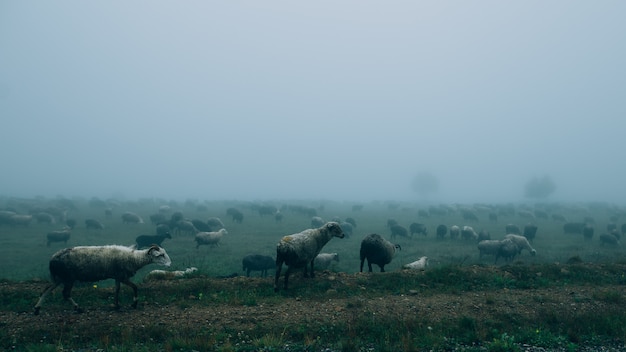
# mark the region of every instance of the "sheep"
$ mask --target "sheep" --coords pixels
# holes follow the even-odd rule
[[[518,247],[518,254],[521,254],[521,251],[524,249],[528,250],[531,254],[532,256],[536,256],[536,251],[530,244],[527,238],[523,236],[519,235],[511,234],[507,234],[504,239],[511,239]]]
[[[30,215],[18,214],[14,214],[10,217],[11,223],[11,225],[28,227],[34,216]]]
[[[390,226],[391,233],[391,237],[392,239],[396,237],[394,236],[409,237],[409,233],[407,229],[400,225],[397,224]]]
[[[339,262],[339,258],[337,253],[319,253],[315,258],[314,262],[316,269],[321,270],[327,270],[333,260]]]
[[[479,251],[479,258],[482,258],[483,255],[495,255],[495,260],[494,264],[497,264],[499,257],[503,257],[507,260],[514,258],[514,256],[518,254],[519,250],[518,246],[510,239],[506,239],[502,240],[483,240],[479,242],[477,246]]]
[[[424,256],[423,256],[418,260],[408,264],[403,265],[403,269],[420,270],[425,270],[425,268],[429,265],[428,261],[428,257]]]
[[[383,238],[377,234],[369,234],[362,240],[360,250],[360,272],[362,272],[365,259],[367,259],[369,272],[372,272],[372,264],[376,264],[380,267],[380,271],[384,272],[384,266],[390,263],[396,252],[396,249],[401,250],[400,245],[394,244]]]
[[[490,240],[491,238],[490,234],[489,232],[485,230],[480,230],[478,234],[477,241],[479,242],[483,240]]]
[[[100,222],[98,220],[92,219],[86,219],[85,221],[85,225],[87,229],[104,229],[104,225]]]
[[[243,220],[244,216],[244,214],[239,210],[235,208],[228,208],[226,212],[227,215],[231,216],[233,222],[241,224]]]
[[[284,282],[284,290],[288,289],[288,279],[292,270],[298,268],[304,268],[304,277],[309,277],[308,268],[310,265],[310,277],[314,278],[314,260],[321,250],[333,237],[344,238],[344,234],[339,224],[335,222],[329,222],[320,227],[306,230],[299,233],[285,236],[278,242],[277,246],[276,269],[274,287],[275,292],[279,291],[278,283],[282,268],[283,263],[287,265]]]
[[[533,241],[536,236],[537,230],[538,230],[538,226],[534,224],[530,223],[524,226],[523,235],[525,237],[530,241],[528,242],[533,242]]]
[[[476,240],[478,239],[478,235],[471,226],[463,226],[462,230],[461,231],[461,237],[465,240],[471,239]]]
[[[210,227],[210,231],[217,231],[223,228],[225,228],[225,226],[221,220],[217,217],[212,217],[207,220],[208,227],[209,226]]]
[[[144,222],[142,218],[138,215],[134,213],[128,212],[126,212],[121,215],[122,221],[124,224],[128,223],[143,224]]]
[[[191,221],[183,220],[179,220],[181,221],[176,222],[174,226],[173,227],[176,234],[180,234],[182,233],[190,235],[196,234],[200,232],[194,225]]]
[[[427,236],[428,232],[426,226],[423,224],[413,222],[415,223],[411,223],[409,227],[411,236],[413,236],[413,234],[420,234],[424,236]]]
[[[156,269],[151,271],[144,277],[144,281],[161,280],[171,280],[185,277],[199,270],[195,267],[191,267],[184,270],[169,271]]]
[[[517,225],[513,224],[507,224],[505,227],[505,234],[512,234],[521,235],[521,231],[519,227]]]
[[[198,232],[195,237],[196,244],[196,249],[198,249],[200,245],[209,245],[213,247],[219,246],[219,242],[223,236],[228,234],[227,229],[220,229],[219,231],[213,232]]]
[[[345,222],[340,222],[340,225],[344,233],[347,238],[351,237],[353,233],[353,226],[351,223]]]
[[[149,247],[154,244],[160,246],[161,246],[162,242],[167,238],[171,239],[172,238],[169,232],[164,234],[150,235],[140,235],[135,238],[137,249],[141,249],[144,248]]]
[[[274,268],[275,264],[275,260],[270,256],[263,255],[257,254],[251,254],[245,256],[242,260],[243,271],[246,271],[246,276],[250,276],[250,271],[261,271],[261,275],[266,278],[267,274],[267,270]]]
[[[602,233],[599,237],[601,245],[605,245],[606,244],[612,246],[618,246],[621,244],[620,243],[617,237],[611,234]]]
[[[213,231],[211,227],[205,222],[199,219],[192,219],[190,221],[197,231],[202,232],[209,232]]]
[[[47,233],[46,238],[47,236],[47,247],[49,247],[51,243],[56,242],[64,242],[64,244],[66,244],[70,237],[70,231],[71,231],[69,227],[65,227],[61,230],[54,231]]]
[[[450,231],[450,237],[451,239],[455,239],[459,237],[460,233],[460,227],[456,225],[452,225],[450,228],[449,233]]]
[[[130,279],[138,270],[147,265],[154,263],[170,267],[171,260],[165,250],[157,246],[153,246],[147,249],[138,250],[132,247],[113,245],[103,246],[80,246],[62,249],[55,253],[50,259],[49,268],[53,283],[44,290],[34,308],[35,315],[39,314],[40,308],[46,296],[58,286],[63,283],[63,298],[71,302],[76,312],[83,311],[71,297],[71,291],[75,281],[88,282],[94,282],[109,279],[115,279],[115,297],[114,301],[115,307],[119,309],[119,298],[120,284],[123,283],[133,289],[134,293],[132,307],[136,309],[138,301],[138,288]]]
[[[357,226],[357,224],[354,218],[350,217],[347,217],[345,220],[345,222],[350,223],[355,229]]]
[[[441,224],[437,226],[436,231],[436,235],[437,239],[444,239],[444,238],[448,231],[448,227],[446,225],[442,224]]]
[[[314,228],[318,228],[324,225],[324,221],[321,217],[317,216],[315,216],[311,218],[311,227]]]

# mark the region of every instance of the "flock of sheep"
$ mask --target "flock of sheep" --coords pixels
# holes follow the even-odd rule
[[[102,246],[79,246],[62,249],[53,254],[49,262],[49,269],[52,281],[51,285],[45,289],[35,306],[35,314],[39,313],[42,304],[49,293],[63,284],[63,297],[72,303],[76,311],[81,311],[78,305],[71,297],[71,291],[75,281],[92,282],[108,279],[115,280],[115,305],[119,307],[119,292],[121,282],[133,289],[133,307],[137,306],[137,286],[130,281],[138,270],[149,264],[169,266],[172,261],[161,244],[167,239],[181,235],[190,234],[194,236],[196,249],[203,245],[217,248],[228,233],[220,218],[210,218],[207,222],[185,218],[181,212],[173,212],[170,217],[163,215],[171,212],[170,206],[164,206],[149,219],[155,227],[155,235],[138,235],[133,246],[106,245]],[[267,276],[268,270],[275,269],[274,290],[279,291],[279,280],[285,266],[283,287],[287,290],[291,273],[295,270],[303,270],[305,277],[315,277],[315,270],[325,270],[335,261],[339,261],[338,253],[321,253],[324,247],[333,237],[342,238],[352,236],[356,223],[352,216],[343,220],[336,216],[327,222],[310,210],[306,208],[300,211],[310,217],[310,228],[282,237],[276,245],[276,258],[267,255],[255,254],[246,255],[242,260],[242,269],[248,277],[252,271],[260,271],[263,277]],[[533,256],[537,253],[531,244],[537,233],[538,226],[530,222],[521,230],[513,224],[506,225],[504,238],[493,240],[487,231],[476,232],[472,226],[463,226],[439,224],[435,230],[436,240],[451,239],[475,243],[480,258],[486,255],[494,256],[494,264],[501,258],[509,262],[525,250]],[[366,261],[369,273],[373,271],[372,265],[377,265],[382,273],[401,248],[400,244],[393,243],[382,235],[371,232],[361,240],[359,253],[361,273]],[[25,215],[3,209],[0,213],[0,225],[27,226],[32,221],[56,223],[64,217],[35,214]],[[415,236],[428,236],[428,225],[414,222],[407,229],[392,219],[387,220],[390,240],[398,238],[411,239]],[[63,229],[46,233],[47,247],[58,241],[66,244],[76,223],[65,218]],[[179,278],[197,271],[196,267],[177,271],[154,270],[147,275],[146,280]],[[580,233],[587,239],[593,238],[593,228],[588,221],[580,223],[564,222],[563,233]],[[619,245],[620,232],[616,226],[608,226],[608,232],[598,236],[602,244]],[[404,270],[425,270],[429,264],[428,256],[421,256],[416,260],[401,266]],[[277,223],[283,220],[284,212],[275,207],[265,207],[258,210],[260,216],[272,216]],[[125,212],[120,216],[124,224],[144,224],[143,218],[135,213]],[[244,213],[234,208],[229,208],[226,213],[234,223],[242,223]],[[84,227],[88,229],[103,229],[104,225],[96,219],[87,219]],[[462,211],[463,219],[470,221],[478,221],[474,211]],[[489,213],[489,221],[497,221],[497,215]],[[109,218],[111,211],[107,210],[105,214]],[[626,230],[626,226],[621,226],[622,233]]]

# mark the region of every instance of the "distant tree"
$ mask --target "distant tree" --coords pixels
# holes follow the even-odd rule
[[[435,176],[428,172],[419,172],[413,179],[411,185],[412,189],[421,196],[425,197],[432,193],[436,193],[439,188],[439,180]]]
[[[556,190],[556,186],[549,175],[545,175],[542,177],[534,177],[527,182],[524,187],[524,193],[527,198],[534,198],[539,199],[546,198]]]

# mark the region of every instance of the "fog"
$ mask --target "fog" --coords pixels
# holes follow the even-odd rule
[[[64,1],[5,1],[0,4],[0,196],[160,197],[178,199],[324,199],[357,201],[384,200],[443,202],[485,202],[524,201],[523,186],[531,177],[549,175],[557,187],[548,200],[622,202],[626,197],[624,159],[626,103],[626,1],[549,1],[498,2],[397,1],[391,2],[345,1],[290,2],[182,1],[91,2]],[[422,171],[438,178],[439,190],[423,198],[411,188],[411,180]]]

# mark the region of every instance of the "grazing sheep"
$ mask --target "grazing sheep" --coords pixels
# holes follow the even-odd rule
[[[209,225],[203,221],[198,219],[193,219],[189,221],[193,224],[192,225],[198,230],[196,231],[205,232],[209,232],[213,231]]]
[[[225,226],[221,220],[219,218],[215,217],[211,217],[206,222],[210,228],[210,231],[217,231],[223,228],[225,228]]]
[[[184,270],[169,271],[156,269],[151,271],[144,277],[144,281],[161,280],[172,280],[182,278],[191,274],[199,270],[195,267],[191,267]]]
[[[620,244],[618,238],[611,234],[602,233],[599,237],[601,245],[605,245],[606,244],[612,246],[619,246]]]
[[[507,261],[513,258],[518,254],[519,250],[518,246],[510,239],[506,239],[502,240],[484,240],[479,242],[477,246],[479,250],[479,258],[482,258],[483,255],[494,255],[495,259],[494,264],[497,264],[499,257],[504,257]]]
[[[443,224],[441,224],[437,226],[436,231],[436,235],[437,239],[444,239],[446,234],[447,234],[448,230],[447,226]]]
[[[462,239],[467,240],[476,240],[478,239],[478,235],[471,226],[463,226],[462,230],[461,231],[461,235]]]
[[[339,224],[335,222],[329,222],[318,228],[305,230],[299,233],[284,236],[277,245],[276,270],[274,288],[275,292],[279,291],[278,283],[283,263],[287,265],[284,282],[284,289],[288,289],[288,279],[292,270],[298,268],[304,268],[304,277],[309,277],[308,268],[310,265],[310,276],[314,278],[314,260],[321,250],[333,237],[344,238],[344,234]]]
[[[137,236],[135,240],[137,245],[137,249],[141,249],[144,248],[149,247],[154,244],[160,246],[161,246],[162,242],[167,238],[171,239],[172,238],[169,232],[168,232],[164,234],[150,235],[143,235]]]
[[[65,245],[70,238],[71,230],[69,227],[66,227],[62,230],[54,231],[47,233],[47,247],[49,247],[51,243],[56,242],[64,242]]]
[[[360,272],[362,272],[365,259],[367,259],[369,272],[372,272],[372,264],[376,264],[380,267],[380,271],[384,272],[384,266],[390,263],[396,252],[396,249],[401,250],[400,245],[394,244],[383,238],[377,234],[371,234],[362,239],[360,250]]]
[[[415,223],[411,223],[409,227],[411,237],[414,234],[420,234],[427,237],[428,233],[427,229],[425,225],[420,223],[417,223],[413,222]]]
[[[228,234],[227,229],[220,229],[219,231],[213,232],[198,232],[195,237],[196,244],[196,249],[198,249],[200,245],[209,245],[213,247],[219,246],[220,241],[223,236]]]
[[[181,234],[192,235],[196,234],[200,232],[194,225],[191,221],[183,220],[179,220],[181,221],[176,222],[174,226],[173,227],[175,233],[180,235]]]
[[[104,229],[104,225],[100,222],[98,220],[92,219],[88,219],[86,220],[85,221],[85,225],[87,229]]]
[[[235,208],[228,208],[226,212],[228,214],[227,215],[231,216],[233,222],[241,224],[243,220],[244,216],[244,215],[242,212]]]
[[[425,270],[426,267],[428,267],[428,257],[424,256],[423,256],[418,260],[413,262],[405,265],[404,264],[403,269],[420,270]]]
[[[157,246],[153,246],[148,249],[139,250],[129,247],[113,245],[105,246],[81,246],[62,249],[54,254],[49,263],[49,268],[52,280],[52,284],[47,287],[41,295],[34,309],[35,315],[39,314],[40,308],[46,296],[58,286],[63,283],[63,298],[71,302],[78,313],[82,311],[77,304],[71,297],[71,291],[75,281],[88,282],[94,282],[107,279],[115,279],[115,306],[119,308],[119,299],[120,283],[124,283],[133,289],[134,293],[132,308],[137,308],[137,286],[129,280],[141,268],[152,263],[168,266],[172,263],[165,250]]]
[[[127,223],[143,224],[144,222],[142,218],[138,215],[134,213],[128,212],[126,212],[121,215],[122,219],[122,222],[126,224]]]
[[[518,249],[518,254],[521,254],[521,251],[524,249],[528,250],[531,254],[532,256],[536,256],[536,251],[530,244],[527,238],[523,236],[519,235],[511,234],[507,234],[504,239],[509,239],[511,240],[517,245]]]
[[[455,239],[459,237],[460,233],[460,227],[456,225],[452,225],[450,228],[450,235],[451,239]]]
[[[337,253],[321,253],[316,256],[314,260],[315,268],[319,270],[327,270],[333,260],[339,262],[339,258]]]
[[[409,237],[409,233],[407,229],[400,225],[397,224],[390,226],[391,233],[391,237],[392,239],[396,237],[394,236]]]
[[[245,256],[242,260],[243,271],[246,271],[246,276],[250,276],[250,271],[261,271],[261,275],[266,278],[267,274],[267,271],[275,267],[275,261],[272,257],[264,255],[256,254],[252,254]]]
[[[463,210],[462,212],[462,216],[464,220],[469,221],[474,221],[478,222],[479,220],[477,216],[473,211],[469,210]]]
[[[355,219],[351,217],[347,217],[345,220],[345,222],[350,223],[355,229],[357,226]]]

